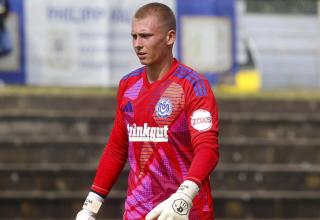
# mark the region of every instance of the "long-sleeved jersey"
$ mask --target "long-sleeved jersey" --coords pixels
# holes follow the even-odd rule
[[[128,159],[130,166],[130,171],[128,179],[128,188],[123,219],[136,220],[144,219],[146,214],[176,191],[181,183],[186,179],[196,182],[200,187],[200,191],[193,201],[193,206],[189,215],[189,220],[213,220],[213,203],[209,178],[211,172],[217,164],[219,155],[218,148],[218,119],[216,102],[208,81],[201,75],[174,59],[170,70],[159,80],[150,84],[147,79],[146,68],[143,67],[125,76],[120,82],[117,98],[118,102],[114,126],[98,167],[92,190],[103,195],[107,195]]]

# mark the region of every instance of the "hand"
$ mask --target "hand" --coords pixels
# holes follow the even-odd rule
[[[146,220],[152,220],[156,219],[161,220],[188,220],[188,217],[190,209],[192,205],[192,203],[191,198],[190,198],[184,194],[180,193],[174,193],[166,200],[161,203],[148,213],[145,219]]]
[[[196,194],[198,193],[199,189],[198,185],[191,181],[186,180],[182,183],[177,192],[173,194],[167,199],[161,203],[149,212],[144,220],[152,220],[156,219],[161,220],[188,220],[189,213],[192,206],[192,201]]]
[[[96,220],[96,218],[95,217],[99,210],[101,206],[104,199],[100,196],[93,192],[90,192],[87,197],[82,208],[83,208],[77,215],[76,220]]]
[[[78,213],[76,219],[77,220],[96,220],[95,215],[94,213],[84,209],[83,209],[79,212]]]

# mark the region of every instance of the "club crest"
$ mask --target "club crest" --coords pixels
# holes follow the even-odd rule
[[[159,100],[157,104],[155,109],[156,113],[159,118],[166,118],[170,116],[172,112],[172,104],[170,100],[166,98],[163,98]]]

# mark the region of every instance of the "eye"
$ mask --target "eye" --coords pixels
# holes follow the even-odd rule
[[[151,34],[145,33],[141,33],[143,34],[140,34],[140,37],[144,39],[147,39],[153,35]]]
[[[131,34],[132,37],[135,41],[137,38],[137,34]]]

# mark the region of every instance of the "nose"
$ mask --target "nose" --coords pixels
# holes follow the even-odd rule
[[[139,37],[135,38],[137,39],[133,39],[133,44],[134,48],[139,49],[140,49],[144,46],[142,46],[141,38]]]

